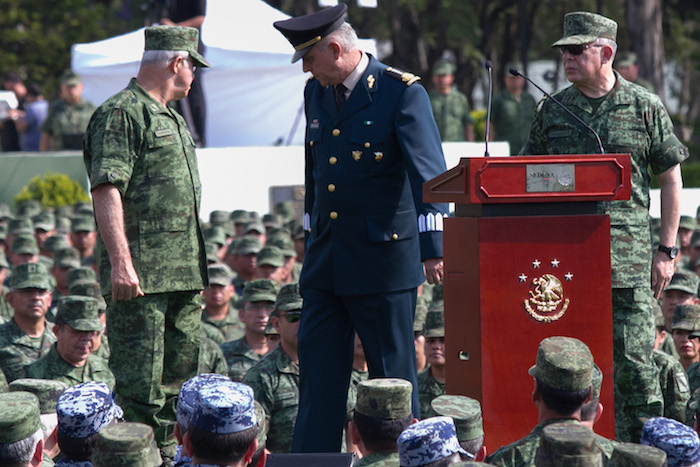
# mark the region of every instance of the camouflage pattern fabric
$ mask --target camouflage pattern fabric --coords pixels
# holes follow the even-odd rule
[[[299,365],[291,361],[279,344],[274,350],[248,371],[243,379],[243,383],[247,384],[253,388],[256,400],[260,403],[265,411],[268,429],[267,438],[267,448],[274,453],[291,453],[294,428],[297,416],[299,401]]]
[[[523,467],[535,465],[535,454],[540,444],[540,440],[543,431],[546,426],[556,423],[563,423],[580,424],[579,421],[572,419],[557,419],[555,420],[549,420],[536,426],[527,436],[507,446],[503,446],[486,458],[485,462],[504,467]],[[596,442],[603,454],[603,466],[609,465],[609,461],[616,443],[600,436],[596,435]]]
[[[109,360],[110,350],[109,343],[107,335],[103,333],[101,339],[101,345],[97,350],[93,352],[93,356],[94,355],[103,359],[107,362]]]
[[[446,394],[445,383],[441,383],[435,380],[432,375],[430,366],[418,373],[418,391],[421,419],[424,419],[435,416],[431,406],[432,400],[442,395]]]
[[[366,456],[355,462],[354,467],[397,467],[400,465],[398,452],[382,452],[380,453],[374,453]]]
[[[214,320],[208,316],[206,309],[202,312],[202,324],[205,330],[207,336],[219,344],[239,339],[245,335],[245,329],[239,319],[237,310],[229,305],[229,311],[223,320]]]
[[[89,355],[85,365],[81,367],[75,367],[64,360],[59,354],[54,344],[46,355],[41,358],[27,367],[25,373],[26,377],[30,378],[55,380],[63,382],[72,387],[78,384],[91,381],[102,382],[108,385],[111,390],[114,390],[115,384],[114,376],[110,370],[107,361],[93,355]]]
[[[44,332],[41,337],[35,338],[31,338],[20,329],[16,324],[14,320],[8,322],[0,325],[0,369],[5,373],[8,383],[24,376],[24,372],[26,367],[43,356],[48,353],[52,345],[57,341],[52,331],[53,325],[47,322]]]
[[[696,362],[687,367],[686,374],[689,386],[689,391],[692,396],[700,386],[700,362]],[[686,411],[686,420],[689,425],[691,425],[694,418],[695,410],[696,409],[688,407]]]
[[[356,403],[357,395],[357,388],[360,382],[368,380],[369,376],[369,371],[360,371],[353,368],[351,374],[350,382],[348,392],[347,405],[348,417],[351,417],[352,413],[351,412],[354,408]]]
[[[679,361],[658,350],[653,350],[653,357],[654,361],[659,371],[659,379],[664,401],[664,411],[663,416],[669,418],[674,419],[682,423],[686,422],[686,408],[691,396],[690,389],[686,373]]]
[[[226,360],[229,370],[229,376],[232,381],[241,382],[247,371],[251,368],[265,356],[258,354],[248,345],[245,337],[242,338],[235,341],[227,342],[220,346]]]
[[[430,102],[432,107],[434,118],[440,134],[441,141],[445,142],[450,141],[465,141],[465,125],[473,123],[470,113],[470,107],[466,96],[454,86],[449,94],[441,94],[434,91],[429,94]]]
[[[201,337],[197,374],[214,373],[220,374],[226,376],[228,375],[228,366],[219,344],[202,334]]]
[[[80,149],[79,142],[79,137],[83,135],[87,127],[92,115],[95,110],[95,106],[90,102],[82,100],[76,104],[68,104],[65,100],[59,99],[51,104],[48,111],[47,117],[42,126],[41,130],[54,138],[54,150],[71,149]]]
[[[1,369],[0,372],[0,393],[4,393],[9,391],[9,388],[7,379],[4,374],[4,373]]]
[[[6,298],[7,294],[10,291],[7,287],[0,285],[0,324],[9,321],[13,316],[14,311],[13,310]]]
[[[523,91],[517,100],[507,89],[503,89],[494,96],[492,103],[492,112],[491,116],[494,129],[494,136],[497,141],[508,141],[511,154],[518,154],[528,139],[529,132],[536,104],[535,98],[530,94]]]
[[[673,357],[679,360],[679,355],[674,343],[671,332],[666,330],[666,336],[663,342],[660,346],[659,350],[660,350]]]

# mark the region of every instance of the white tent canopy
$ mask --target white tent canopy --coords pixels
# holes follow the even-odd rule
[[[291,64],[292,47],[272,25],[274,21],[286,19],[287,15],[271,7],[261,0],[209,0],[202,30],[202,40],[206,47],[204,55],[213,67],[201,73],[207,106],[207,146],[212,147],[243,146],[303,143],[304,122],[302,112],[304,84],[309,75],[302,73],[301,63]],[[74,45],[72,49],[72,70],[82,76],[85,87],[84,97],[98,105],[109,97],[125,87],[131,77],[136,76],[144,45],[144,33],[141,29],[123,35],[97,42]],[[371,53],[377,52],[374,40],[363,40],[360,47]]]

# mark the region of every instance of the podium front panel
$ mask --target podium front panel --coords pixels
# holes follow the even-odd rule
[[[534,384],[527,371],[535,362],[538,344],[544,338],[556,335],[575,337],[587,344],[603,374],[601,402],[605,408],[602,419],[595,426],[596,433],[614,438],[614,420],[609,220],[605,215],[572,216],[452,218],[445,220],[444,251],[446,273],[444,290],[447,364],[447,393],[468,395],[481,401],[487,445],[491,452],[528,434],[537,423],[537,411],[531,399]]]

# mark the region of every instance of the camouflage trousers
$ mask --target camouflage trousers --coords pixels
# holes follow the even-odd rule
[[[196,374],[197,370],[200,343],[201,297],[199,291],[188,291],[147,295],[127,301],[112,302],[111,297],[107,297],[107,327],[111,351],[109,365],[115,377],[117,401],[124,410],[126,420],[148,424],[154,429],[155,438],[164,455],[168,456],[169,450],[174,455],[175,442],[172,434],[175,421],[177,396],[182,383]]]
[[[639,443],[644,419],[663,416],[663,398],[660,388],[658,370],[652,357],[655,331],[651,309],[652,294],[650,288],[612,288],[613,327],[613,351],[615,383],[615,433],[617,441]]]

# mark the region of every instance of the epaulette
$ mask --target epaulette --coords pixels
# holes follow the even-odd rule
[[[391,67],[387,67],[385,71],[387,75],[397,80],[404,82],[408,86],[412,85],[415,82],[421,79],[420,76],[417,76],[411,73],[405,72],[399,69]]]

